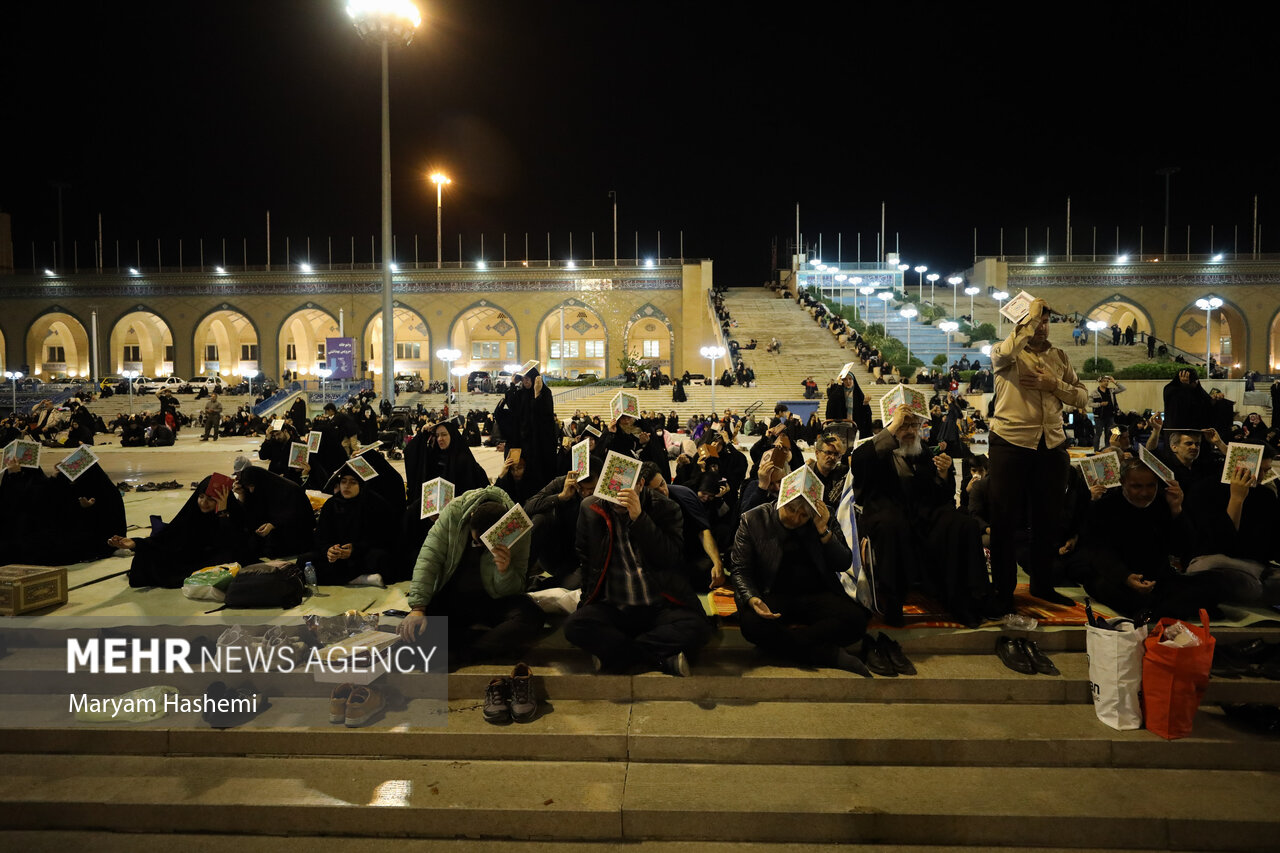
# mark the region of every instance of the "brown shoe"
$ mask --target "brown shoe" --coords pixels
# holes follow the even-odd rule
[[[344,683],[334,688],[329,701],[329,722],[333,724],[343,724],[346,719],[346,710],[349,697],[354,689],[354,685],[350,683]]]
[[[353,689],[346,705],[345,725],[352,728],[366,725],[372,722],[381,715],[385,708],[385,700],[382,694],[376,689],[362,686]]]
[[[518,663],[514,669],[510,678],[511,692],[510,714],[513,720],[520,723],[526,723],[532,721],[537,715],[538,705],[530,669],[525,663]]]

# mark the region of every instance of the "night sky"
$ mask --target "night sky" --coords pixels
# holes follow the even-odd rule
[[[391,55],[393,217],[401,261],[412,261],[412,234],[420,234],[422,258],[434,258],[434,189],[423,176],[438,167],[455,179],[444,198],[445,259],[454,260],[461,231],[466,259],[498,259],[505,230],[511,258],[522,258],[526,230],[534,259],[544,258],[548,230],[556,257],[589,258],[592,229],[598,258],[611,254],[611,189],[619,194],[620,254],[653,254],[659,228],[665,256],[675,255],[683,229],[685,257],[713,257],[718,282],[755,285],[769,276],[772,240],[784,265],[798,201],[806,241],[823,234],[825,259],[835,259],[837,231],[850,261],[861,230],[864,259],[872,258],[881,202],[887,202],[890,249],[897,231],[904,258],[944,274],[970,266],[976,225],[980,254],[996,254],[998,227],[1006,228],[1006,252],[1020,254],[1026,225],[1033,254],[1044,251],[1044,226],[1051,226],[1051,253],[1061,253],[1068,195],[1078,252],[1089,251],[1091,226],[1110,253],[1118,224],[1131,252],[1145,223],[1147,250],[1159,246],[1166,181],[1156,170],[1174,165],[1170,249],[1183,252],[1189,223],[1194,251],[1207,252],[1211,223],[1228,252],[1234,225],[1247,252],[1254,194],[1259,195],[1264,249],[1279,245],[1280,174],[1272,125],[1278,54],[1269,20],[1241,16],[1255,7],[1185,2],[1013,4],[977,18],[977,4],[741,4],[432,0],[414,44]],[[17,268],[50,263],[57,227],[56,182],[64,182],[64,232],[87,266],[101,211],[111,267],[117,238],[126,266],[142,238],[144,267],[154,267],[156,237],[163,239],[166,266],[176,264],[179,236],[189,264],[202,237],[210,264],[225,236],[239,264],[241,237],[248,237],[251,264],[264,261],[266,210],[271,212],[274,263],[282,262],[286,235],[296,261],[310,235],[313,261],[323,262],[325,237],[334,237],[336,261],[346,261],[354,234],[358,261],[369,261],[369,237],[379,232],[380,73],[377,47],[360,41],[339,0],[257,0],[253,2],[6,4],[0,14],[5,124],[0,208],[12,214]]]

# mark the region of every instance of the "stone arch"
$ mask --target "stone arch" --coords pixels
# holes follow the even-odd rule
[[[119,373],[124,370],[138,370],[142,375],[154,378],[173,374],[174,343],[172,327],[164,317],[146,306],[138,305],[119,316],[111,326],[107,361],[110,372]]]
[[[9,366],[7,357],[6,340],[3,329],[0,329],[0,372],[14,370]]]
[[[38,315],[28,325],[25,350],[25,361],[33,375],[47,376],[65,372],[69,375],[73,369],[78,376],[90,375],[91,369],[91,345],[89,335],[83,322],[74,314],[57,305]],[[50,347],[62,347],[63,362],[49,362]],[[60,368],[53,367],[59,364],[64,366]]]
[[[396,372],[415,373],[429,381],[431,374],[431,364],[432,358],[430,329],[424,317],[413,309],[396,300],[393,304],[394,341],[398,346],[402,345],[408,350],[416,348],[416,352],[405,352],[406,358],[396,358],[393,368]],[[369,373],[381,375],[383,351],[382,310],[378,309],[363,326],[362,348],[359,360],[368,362]]]
[[[1115,294],[1096,303],[1084,313],[1087,320],[1101,320],[1109,326],[1113,324],[1119,325],[1121,329],[1127,328],[1130,322],[1134,322],[1138,333],[1158,334],[1149,312],[1142,306],[1133,300],[1125,298],[1119,294]]]
[[[651,303],[645,303],[630,315],[624,335],[624,343],[625,351],[634,355],[641,360],[652,363],[656,361],[669,376],[673,370],[673,357],[675,349],[675,328],[665,313]],[[645,354],[647,341],[657,341],[658,354],[654,356]],[[666,335],[662,335],[662,326],[665,326]]]
[[[1243,363],[1247,357],[1249,342],[1249,329],[1247,315],[1234,303],[1224,298],[1222,307],[1212,312],[1212,327],[1209,337],[1211,354],[1218,362],[1230,368],[1235,363]],[[1189,353],[1203,357],[1206,343],[1205,320],[1206,312],[1195,305],[1192,299],[1175,318],[1170,337],[1173,344]]]
[[[1258,372],[1280,372],[1280,308],[1276,309],[1268,325],[1268,370]],[[1256,365],[1250,365],[1251,369],[1257,369]]]
[[[507,364],[521,362],[520,332],[511,312],[487,300],[480,300],[458,312],[450,324],[448,336],[449,346],[462,352],[460,363],[473,369],[499,371]]]
[[[214,372],[226,377],[240,374],[245,370],[262,370],[260,342],[257,326],[247,314],[231,304],[223,303],[198,318],[193,336],[194,364],[199,374],[207,376]],[[217,357],[209,358],[209,346],[214,347],[213,353]]]
[[[607,324],[602,315],[591,306],[575,298],[569,298],[547,310],[537,325],[537,355],[546,371],[557,371],[567,378],[573,378],[582,373],[593,372],[603,377],[608,374],[609,338]],[[561,307],[564,309],[564,343],[568,354],[563,357],[559,356]]]
[[[285,315],[278,329],[277,339],[280,369],[300,374],[304,378],[315,371],[325,359],[321,355],[321,347],[325,345],[327,337],[339,337],[340,329],[338,318],[327,310],[313,303],[309,302]]]

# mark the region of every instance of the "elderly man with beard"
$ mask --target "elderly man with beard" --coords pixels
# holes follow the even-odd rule
[[[1136,459],[1126,459],[1121,465],[1121,487],[1116,490],[1094,485],[1086,526],[1080,539],[1094,569],[1093,579],[1084,585],[1091,596],[1126,616],[1155,616],[1192,617],[1202,607],[1216,606],[1216,581],[1208,576],[1186,576],[1171,567],[1171,556],[1181,560],[1191,546],[1192,530],[1183,515],[1183,490],[1176,484],[1163,487],[1154,472]]]
[[[990,474],[993,508],[990,520],[992,573],[998,608],[1012,613],[1017,578],[1016,541],[1019,532],[1029,527],[1031,547],[1026,567],[1029,576],[1032,596],[1064,607],[1075,602],[1053,589],[1052,568],[1060,537],[1059,525],[1069,463],[1062,413],[1064,404],[1083,409],[1089,402],[1089,393],[1078,378],[1065,352],[1051,345],[1048,338],[1049,310],[1042,299],[1033,300],[1028,314],[1007,337],[992,348],[991,355],[995,378],[995,406],[989,441]]]
[[[869,538],[875,555],[876,599],[886,624],[903,625],[902,606],[908,592],[917,586],[941,599],[948,611],[964,624],[976,626],[987,608],[990,593],[981,541],[982,531],[976,519],[959,511],[955,503],[956,490],[951,458],[940,445],[936,456],[926,451],[920,436],[921,419],[900,406],[885,429],[852,453],[849,464],[863,513],[858,529]]]

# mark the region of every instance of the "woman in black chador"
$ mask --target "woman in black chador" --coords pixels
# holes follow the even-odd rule
[[[42,521],[32,542],[35,546],[23,561],[41,565],[66,565],[109,557],[114,549],[107,542],[114,533],[126,527],[124,503],[119,491],[100,465],[96,464],[84,471],[74,482],[60,471],[53,477],[46,480],[38,498]]]
[[[556,453],[561,427],[555,418],[553,393],[544,384],[535,363],[525,365],[523,376],[513,378],[512,385],[495,411],[495,417],[508,450],[519,449],[526,464],[526,476],[533,478],[531,483],[544,485],[555,478]]]
[[[309,549],[314,538],[315,516],[305,492],[298,484],[258,467],[250,465],[237,474],[236,494],[243,508],[240,516],[249,557],[264,556],[268,557],[295,556]]]
[[[193,494],[171,522],[147,538],[132,539],[118,534],[110,537],[108,543],[111,547],[133,551],[134,557],[129,573],[130,587],[180,588],[185,578],[205,567],[240,560],[244,550],[239,503],[231,498],[231,478],[210,476],[201,481]]]
[[[395,551],[394,536],[395,519],[387,504],[371,486],[374,479],[366,483],[349,465],[343,465],[333,477],[329,490],[333,492],[322,508],[316,528],[312,552],[299,558],[299,562],[311,561],[320,584],[341,585],[354,582],[382,585],[384,573],[390,569],[390,555]]]
[[[488,478],[459,431],[454,421],[448,420],[420,432],[406,445],[404,453],[405,475],[408,492],[408,504],[416,513],[422,484],[439,477],[455,485],[455,494],[490,485]]]

